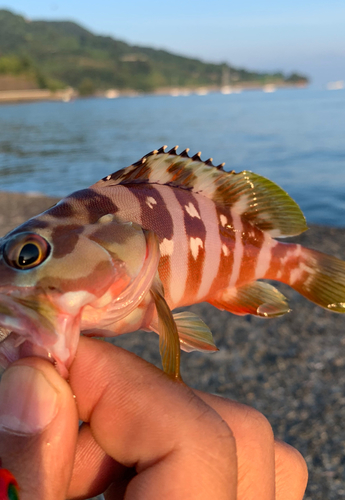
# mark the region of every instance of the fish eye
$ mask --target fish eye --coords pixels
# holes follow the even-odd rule
[[[30,269],[38,266],[47,259],[50,253],[50,245],[44,238],[37,234],[33,233],[21,233],[11,238],[5,245],[3,249],[3,256],[8,265],[17,269]]]

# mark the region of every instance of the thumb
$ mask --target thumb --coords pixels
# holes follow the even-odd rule
[[[19,483],[21,500],[28,500],[34,498],[38,500],[65,500],[72,469],[78,430],[78,417],[74,398],[68,383],[60,377],[51,363],[39,358],[23,358],[10,366],[3,374],[0,385],[0,455],[3,467],[10,470]]]

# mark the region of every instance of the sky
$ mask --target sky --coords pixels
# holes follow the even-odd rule
[[[64,0],[0,0],[0,8],[5,8],[32,20],[73,20],[96,34],[107,35],[134,44],[165,49],[175,53],[212,62],[227,62],[234,66],[256,71],[282,71],[286,73],[297,71],[311,77],[313,85],[320,88],[330,81],[345,80],[345,0],[339,0],[200,0]]]

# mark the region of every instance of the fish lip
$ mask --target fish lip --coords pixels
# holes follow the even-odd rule
[[[35,310],[25,303],[26,298],[25,294],[16,295],[8,293],[0,293],[0,327],[15,332],[20,335],[35,337],[42,335],[49,340],[56,337],[56,333],[53,328],[52,324],[50,325],[41,313]]]
[[[3,339],[0,342],[0,367],[7,369],[9,364],[21,358],[31,356],[38,356],[51,362],[57,369],[61,376],[68,378],[68,368],[71,356],[69,352],[69,346],[59,343],[60,333],[64,334],[69,333],[68,329],[63,330],[66,325],[66,321],[60,321],[62,332],[59,332],[59,318],[57,314],[56,319],[56,325],[48,321],[46,317],[39,312],[25,305],[25,299],[28,295],[25,290],[23,294],[14,294],[19,291],[14,289],[4,294],[0,289],[0,327]],[[73,350],[73,356],[76,348],[76,344]]]
[[[0,342],[0,375],[3,370],[7,369],[10,364],[22,358],[34,356],[39,357],[48,361],[55,366],[60,374],[65,378],[67,378],[68,373],[66,368],[59,361],[55,359],[53,355],[50,351],[32,343],[21,335],[19,335],[15,332],[10,332],[6,339]]]

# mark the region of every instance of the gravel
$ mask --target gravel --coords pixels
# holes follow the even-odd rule
[[[288,297],[292,312],[280,318],[267,320],[250,316],[240,317],[219,311],[208,304],[192,305],[191,310],[200,315],[212,330],[219,352],[214,354],[182,353],[182,375],[185,382],[195,388],[224,396],[254,407],[264,414],[270,422],[277,437],[297,448],[307,461],[310,476],[305,500],[333,500],[345,497],[345,316],[334,314],[315,306],[285,285],[279,284],[278,288]],[[14,193],[0,193],[0,231],[1,235],[25,220],[52,205],[56,200],[36,195],[25,195]],[[345,229],[312,226],[310,230],[294,240],[304,245],[345,259]],[[154,333],[136,332],[113,339],[114,343],[136,353],[155,365],[160,366],[158,338]]]

